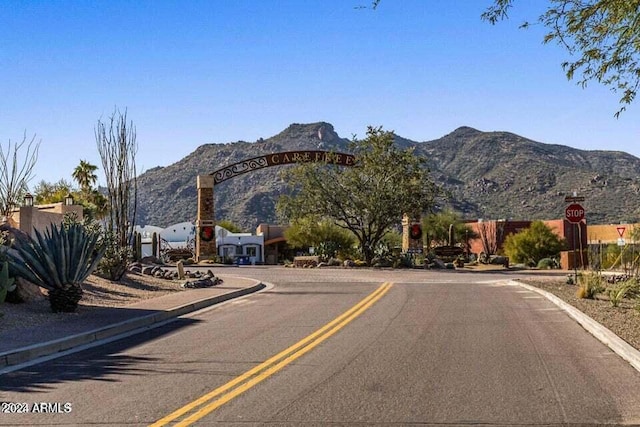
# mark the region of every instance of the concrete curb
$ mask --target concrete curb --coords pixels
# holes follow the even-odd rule
[[[582,312],[551,293],[527,284],[515,280],[511,280],[507,283],[511,285],[516,285],[537,293],[545,297],[559,307],[582,326],[586,330],[626,361],[640,373],[640,352],[611,331]]]
[[[129,332],[139,328],[143,328],[214,305],[264,289],[266,285],[257,280],[255,285],[249,287],[208,298],[205,298],[163,311],[109,325],[104,327],[46,342],[32,345],[0,353],[0,369],[28,362],[38,358],[70,350],[76,347],[82,346]]]

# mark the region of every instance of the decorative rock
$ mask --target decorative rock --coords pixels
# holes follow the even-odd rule
[[[182,260],[180,260],[176,262],[177,273],[180,279],[185,279],[185,275],[184,264]]]
[[[22,302],[26,302],[40,300],[45,298],[45,295],[43,289],[32,283],[22,278],[17,277],[16,280],[16,289],[13,291],[8,293],[6,301],[15,303]]]
[[[129,271],[135,273],[141,274],[142,272],[142,267],[137,265],[133,265],[129,267]]]
[[[202,288],[211,287],[216,285],[219,283],[218,279],[213,280],[209,278],[205,278],[196,280],[192,281],[188,281],[186,282],[181,286],[184,288]]]
[[[142,274],[148,275],[152,275],[155,267],[148,266],[143,268],[142,269]]]
[[[146,256],[141,259],[140,262],[144,264],[164,264],[156,257],[150,256]]]

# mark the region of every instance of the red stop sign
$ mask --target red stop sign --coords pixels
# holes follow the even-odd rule
[[[565,210],[565,216],[568,221],[572,223],[578,223],[582,221],[585,217],[585,213],[584,209],[581,205],[577,203],[573,203],[568,206]]]

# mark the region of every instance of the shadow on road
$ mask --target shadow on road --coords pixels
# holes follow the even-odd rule
[[[190,318],[179,318],[174,321],[150,330],[100,346],[25,368],[21,370],[0,375],[0,401],[4,400],[2,392],[41,392],[54,389],[57,384],[73,381],[94,380],[109,382],[117,381],[117,375],[144,375],[152,371],[145,368],[145,364],[156,362],[157,358],[146,356],[133,356],[121,354],[129,349],[200,322]],[[152,372],[157,372],[157,368],[153,368]]]

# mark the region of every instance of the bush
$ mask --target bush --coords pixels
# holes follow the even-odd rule
[[[553,269],[558,268],[558,263],[555,259],[551,258],[543,258],[538,262],[537,267],[539,269]]]
[[[608,290],[609,299],[612,306],[614,307],[618,307],[620,302],[625,298],[638,298],[640,295],[640,285],[637,279],[633,278],[629,278],[625,280],[620,282],[619,282],[612,288]]]
[[[630,288],[627,283],[622,283],[611,289],[609,289],[608,293],[611,305],[614,307],[618,307],[620,302],[624,299],[628,292]]]
[[[578,280],[579,288],[576,294],[578,298],[592,299],[599,293],[603,292],[605,289],[604,281],[603,277],[599,274],[591,273],[592,274],[579,275]]]
[[[414,264],[413,258],[411,254],[404,253],[394,258],[393,263],[393,268],[411,268],[415,265]]]
[[[533,221],[528,229],[515,234],[509,234],[505,240],[504,249],[505,253],[513,263],[523,263],[529,266],[536,266],[541,259],[553,257],[557,257],[564,246],[564,241],[559,237],[542,221]]]
[[[110,231],[103,231],[100,244],[104,250],[104,254],[97,267],[96,274],[104,278],[114,281],[120,280],[126,271],[128,265],[132,259],[133,253],[131,247],[121,247],[117,240],[114,232]]]

